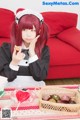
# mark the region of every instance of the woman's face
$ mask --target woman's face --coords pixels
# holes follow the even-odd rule
[[[24,42],[30,44],[28,43],[32,43],[31,42],[36,36],[36,29],[33,24],[33,29],[26,29],[22,30],[22,38]]]

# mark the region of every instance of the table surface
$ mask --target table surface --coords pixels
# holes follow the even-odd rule
[[[13,96],[12,100],[13,100],[11,104],[13,104],[13,106],[11,106],[12,112],[12,116],[13,120],[24,120],[22,119],[27,120],[80,120],[80,115],[79,115],[76,113],[61,112],[57,111],[41,111],[39,108],[39,100],[37,96],[35,100],[35,98],[34,95],[35,97],[34,90],[36,93],[37,94],[38,94],[40,90],[41,89],[38,89],[35,91],[34,88],[29,88],[30,92],[31,90],[31,95],[33,95],[32,98],[33,96],[33,100],[31,101],[27,101],[26,103],[24,102],[21,104],[20,105],[18,109],[19,110],[15,110],[18,103],[19,102],[15,100],[13,95],[14,92],[11,92],[15,90],[11,88],[7,88],[6,90],[6,94],[9,94]],[[73,89],[78,89],[78,86],[80,85],[54,85],[56,86],[68,88]],[[8,100],[0,100],[0,105],[5,104],[5,108],[6,106],[7,104],[9,108],[10,106],[9,107],[10,99],[6,99]],[[1,110],[0,112],[0,117],[1,115]],[[16,101],[16,105],[15,103],[14,101]],[[1,118],[0,120],[2,120]]]

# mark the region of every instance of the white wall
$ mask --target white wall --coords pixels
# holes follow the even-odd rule
[[[38,12],[47,11],[62,11],[76,13],[78,14],[78,21],[77,28],[80,29],[80,14],[79,10],[80,12],[80,0],[0,0],[0,7],[2,8],[6,8],[11,10],[15,12],[17,8],[29,8],[33,10],[37,10]],[[60,2],[71,2],[69,1],[74,2],[78,2],[79,4],[79,5],[52,5],[54,6],[48,5],[42,5],[42,3],[43,1],[48,2],[57,2],[55,1]]]

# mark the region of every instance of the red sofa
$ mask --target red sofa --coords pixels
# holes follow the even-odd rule
[[[51,79],[74,78],[80,78],[80,29],[79,31],[76,27],[77,23],[78,15],[74,13],[62,12],[43,12],[42,14],[46,23],[48,24],[50,32],[50,36],[48,41],[47,44],[49,46],[50,50],[50,62],[48,74],[47,79]],[[11,25],[13,21],[15,18],[14,13],[10,10],[2,8],[0,8],[0,45],[4,42],[10,42],[10,31]]]

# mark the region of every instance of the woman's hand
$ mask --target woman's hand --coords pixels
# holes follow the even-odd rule
[[[35,54],[35,46],[37,41],[40,36],[39,34],[35,39],[33,39],[29,46],[29,53],[30,57],[34,56]]]
[[[18,65],[19,61],[20,62],[23,58],[24,60],[25,54],[21,52],[21,46],[19,50],[20,51],[16,51],[16,50],[15,48],[13,52],[11,64],[16,65]]]

